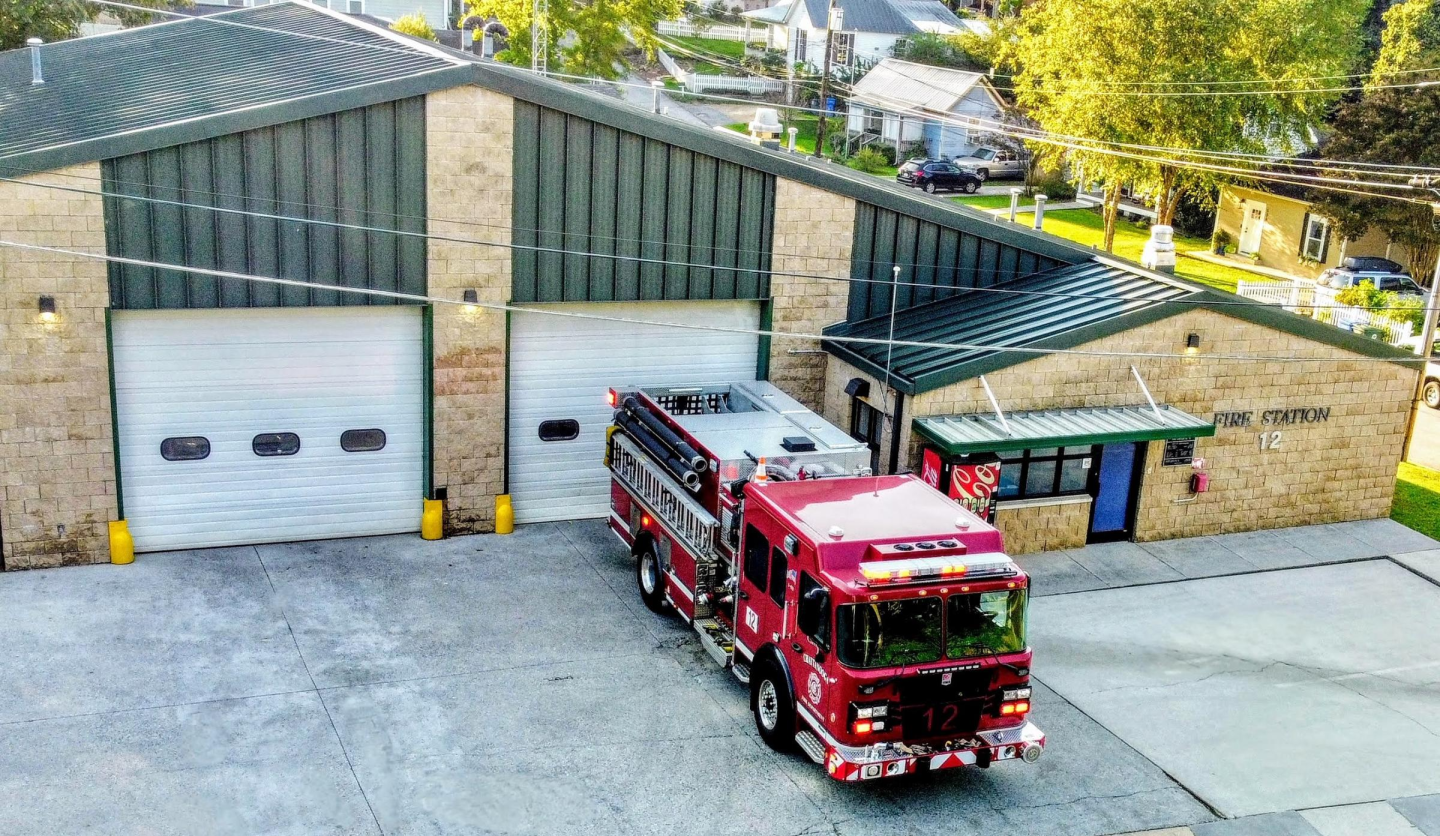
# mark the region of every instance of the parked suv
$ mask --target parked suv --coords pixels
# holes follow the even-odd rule
[[[961,170],[958,166],[943,160],[926,159],[908,161],[899,169],[896,180],[901,184],[924,189],[928,193],[932,194],[939,190],[963,191],[972,194],[977,191],[983,181],[974,174]]]
[[[1419,296],[1424,292],[1403,269],[1400,265],[1390,260],[1376,257],[1347,257],[1340,267],[1327,269],[1317,278],[1317,284],[1322,287],[1339,290],[1357,285],[1363,281],[1369,281],[1379,290],[1396,292],[1402,295]]]
[[[1026,171],[1026,165],[1022,156],[1013,151],[986,147],[980,147],[968,155],[955,158],[954,163],[963,169],[973,172],[981,180],[1009,178],[1024,178]]]

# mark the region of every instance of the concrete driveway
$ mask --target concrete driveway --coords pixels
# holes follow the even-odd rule
[[[1440,588],[1376,553],[1438,545],[1386,522],[1142,547],[1131,544],[1026,558],[1043,596],[1033,604],[1038,679],[1035,716],[1052,741],[1040,764],[944,773],[864,786],[836,785],[804,758],[771,753],[755,736],[743,686],[713,666],[687,629],[640,606],[627,554],[598,522],[529,526],[508,537],[478,536],[431,543],[396,537],[142,556],[132,567],[83,567],[0,575],[0,694],[0,834],[206,834],[743,833],[747,834],[998,833],[1094,835],[1190,826],[1195,834],[1321,833],[1256,828],[1261,818],[1218,820],[1208,803],[1228,816],[1407,795],[1380,810],[1406,823],[1440,811],[1424,794],[1437,791],[1435,653],[1427,645],[1440,627]],[[1193,580],[1201,552],[1229,555],[1224,577]],[[1407,557],[1413,570],[1440,577],[1439,551]],[[1322,547],[1337,564],[1272,572],[1256,567],[1306,565]]]
[[[399,537],[142,556],[132,567],[81,567],[0,575],[0,624],[7,648],[0,661],[0,834],[208,834],[743,833],[747,834],[999,832],[1033,834],[1102,834],[1208,821],[1206,808],[1147,759],[1052,691],[1038,689],[1036,716],[1054,741],[1040,764],[930,775],[921,780],[855,787],[835,784],[806,759],[772,753],[755,736],[744,687],[713,666],[685,628],[642,609],[635,594],[629,558],[599,522],[524,527],[510,537],[478,536],[433,543]]]
[[[1429,469],[1440,471],[1440,411],[1422,405],[1417,408],[1415,428],[1408,461]]]

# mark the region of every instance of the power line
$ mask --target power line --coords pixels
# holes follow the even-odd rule
[[[727,333],[784,339],[821,340],[840,343],[965,351],[1005,352],[1044,356],[1053,354],[1103,357],[1197,360],[1220,360],[1301,363],[1307,362],[1332,363],[1337,359],[1283,355],[1213,354],[1175,354],[1159,352],[1124,352],[1039,348],[1021,345],[1005,345],[896,340],[685,323],[663,322],[625,317],[609,316],[552,308],[485,302],[468,302],[420,294],[330,285],[314,282],[187,266],[4,240],[0,240],[0,247],[4,247],[213,277],[387,298],[413,302],[477,308],[494,311],[543,315],[644,326],[653,326],[694,331]],[[1345,357],[1342,362],[1423,364],[1426,358],[1395,358]]]
[[[646,265],[747,273],[765,276],[780,276],[849,283],[891,285],[892,281],[883,279],[827,276],[770,269],[710,264],[640,256],[572,250],[561,248],[490,241],[440,234],[409,231],[201,204],[135,195],[113,194],[67,186],[39,183],[0,176],[0,181],[107,198],[126,199],[187,209],[196,209],[276,221],[302,223],[345,230],[501,248],[565,256],[608,259]],[[1269,303],[1231,300],[1196,300],[1186,297],[1170,299],[1102,294],[1085,294],[1013,288],[956,286],[907,281],[897,285],[947,293],[975,292],[1063,299],[1078,299],[1169,304],[1195,304],[1210,307],[1277,307]],[[1365,307],[1345,305],[1312,304],[1303,307],[1315,309],[1338,308],[1358,308],[1368,310],[1391,310],[1388,306]],[[930,269],[932,265],[911,265],[912,274],[917,268]],[[978,272],[993,272],[991,268],[973,268]],[[961,270],[933,265],[938,270]]]

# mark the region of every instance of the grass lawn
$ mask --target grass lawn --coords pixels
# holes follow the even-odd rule
[[[1010,202],[1010,194],[1003,194],[999,195],[980,195],[950,198],[956,203],[980,209],[1008,209]],[[1033,198],[1022,194],[1020,198],[1020,206],[1033,206],[1034,202]]]
[[[788,147],[788,127],[797,127],[796,144],[796,152],[813,155],[818,131],[818,117],[813,114],[791,113],[789,121],[785,121],[785,110],[780,108],[780,115],[786,131],[782,131],[781,147]],[[898,167],[889,166],[878,172],[866,172],[878,177],[893,180],[898,172]],[[832,133],[837,130],[843,130],[843,116],[827,119],[827,132]],[[748,135],[749,129],[747,123],[733,123],[726,126],[728,129]],[[838,159],[832,154],[827,154],[833,159]]]
[[[1179,276],[1230,292],[1236,291],[1237,280],[1262,278],[1253,273],[1227,266],[1214,264],[1185,256],[1185,251],[1209,248],[1209,240],[1176,235],[1174,239],[1179,255],[1176,272]],[[1087,246],[1099,247],[1103,241],[1103,220],[1098,212],[1087,209],[1070,209],[1046,213],[1043,226],[1046,231]],[[1150,232],[1122,219],[1117,225],[1114,252],[1118,256],[1138,261]],[[1033,223],[1033,213],[1019,213],[1017,223]],[[1003,196],[1003,206],[1008,206],[1008,196]]]
[[[739,63],[744,57],[744,45],[738,41],[725,40],[700,37],[665,36],[665,40],[669,41],[703,56],[714,56],[725,61]],[[673,57],[680,58],[686,58],[685,54],[681,53]]]
[[[1400,464],[1391,517],[1400,523],[1432,538],[1440,538],[1440,472],[1407,463]]]

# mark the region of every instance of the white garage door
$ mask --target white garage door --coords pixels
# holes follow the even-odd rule
[[[516,312],[511,325],[509,457],[509,486],[518,523],[602,517],[609,512],[609,476],[603,463],[605,432],[614,415],[604,396],[613,385],[677,385],[755,380],[759,342],[753,334],[707,332]],[[759,304],[754,302],[659,302],[551,305],[556,309],[657,322],[703,324],[751,330],[759,326]],[[541,423],[578,421],[580,434],[571,440],[542,441],[540,434]]]
[[[418,531],[422,507],[424,450],[422,317],[419,308],[397,307],[115,312],[113,323],[114,363],[124,509],[137,549],[145,551]]]

